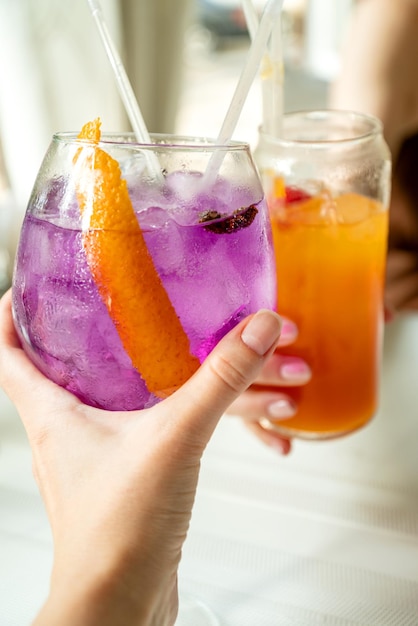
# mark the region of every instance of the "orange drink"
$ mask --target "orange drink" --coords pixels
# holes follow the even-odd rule
[[[286,423],[286,427],[308,434],[313,433],[325,435],[348,432],[361,426],[370,419],[377,407],[378,376],[383,310],[382,305],[386,239],[388,223],[387,212],[381,204],[357,194],[345,194],[333,200],[325,195],[289,205],[281,210],[272,202],[271,216],[276,254],[280,312],[298,325],[299,335],[297,342],[289,349],[294,356],[300,356],[308,362],[313,372],[313,380],[305,386],[284,390],[296,400],[299,407],[297,415]]]
[[[281,352],[302,358],[310,365],[313,374],[310,383],[300,387],[286,387],[281,390],[294,399],[298,408],[295,417],[273,425],[285,435],[309,438],[330,438],[356,430],[368,422],[377,409],[379,371],[383,322],[383,298],[388,216],[387,209],[390,171],[389,156],[379,133],[349,148],[350,139],[332,135],[332,140],[325,140],[323,127],[320,140],[309,134],[309,140],[287,141],[264,140],[264,153],[258,153],[258,160],[266,190],[272,225],[277,268],[279,312],[297,323],[299,333],[297,341]],[[347,113],[327,112],[344,120]],[[375,149],[366,144],[373,139]]]

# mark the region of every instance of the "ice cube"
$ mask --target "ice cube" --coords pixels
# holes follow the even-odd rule
[[[167,190],[169,194],[174,196],[180,204],[188,204],[192,198],[193,198],[198,194],[202,187],[202,173],[194,171],[185,171],[181,170],[170,173],[166,178]]]
[[[344,224],[352,224],[362,222],[375,212],[376,203],[371,199],[361,195],[353,193],[346,193],[336,198],[336,210],[338,222]]]
[[[166,286],[169,296],[190,339],[193,354],[200,354],[201,345],[218,332],[234,314],[239,308],[247,306],[250,299],[248,287],[244,276],[230,261],[228,253],[228,246],[231,242],[229,235],[215,235],[208,233],[212,240],[212,244],[204,253],[194,255],[192,260],[194,264],[188,263],[188,275],[173,275],[167,278]]]

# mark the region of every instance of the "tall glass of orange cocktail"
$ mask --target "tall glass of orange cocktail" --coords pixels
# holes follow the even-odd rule
[[[284,119],[282,138],[276,139],[261,133],[256,156],[265,187],[272,223],[277,267],[279,311],[297,323],[299,330],[298,340],[292,347],[292,354],[304,358],[313,370],[312,380],[304,387],[283,390],[299,405],[296,417],[274,425],[285,435],[319,439],[330,438],[348,433],[364,425],[375,413],[378,402],[378,384],[383,322],[383,296],[390,185],[390,154],[382,136],[379,120],[356,113],[340,111],[314,111],[288,114]]]

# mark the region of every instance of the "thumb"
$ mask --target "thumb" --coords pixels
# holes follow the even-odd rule
[[[196,373],[172,396],[165,401],[168,409],[178,416],[177,422],[181,427],[199,434],[199,440],[205,446],[220,418],[232,402],[253,383],[266,361],[275,350],[280,336],[281,324],[280,317],[272,311],[264,309],[247,318],[226,335],[213,350]]]

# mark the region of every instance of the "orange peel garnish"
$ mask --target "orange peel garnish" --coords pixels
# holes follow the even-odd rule
[[[100,294],[114,323],[125,350],[152,393],[164,397],[184,383],[199,367],[199,360],[191,354],[189,340],[162,283],[149,252],[130,199],[126,181],[122,178],[118,162],[96,145],[100,140],[100,118],[83,126],[78,138],[90,143],[80,147],[74,160],[77,170],[77,195],[83,222],[83,244],[91,272]]]

